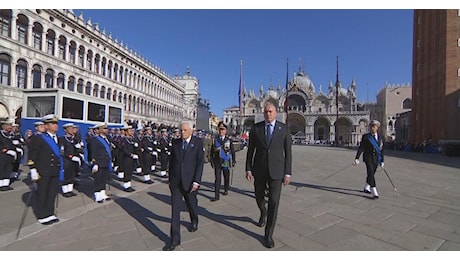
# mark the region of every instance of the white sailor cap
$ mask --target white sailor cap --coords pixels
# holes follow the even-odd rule
[[[42,117],[41,121],[45,123],[57,123],[58,121],[57,117],[53,114],[47,114],[49,115],[44,115],[46,116]]]
[[[0,124],[9,124],[11,125],[15,124],[15,120],[11,118],[7,118],[7,119],[1,121]]]
[[[44,125],[44,123],[40,121],[36,121],[38,122],[34,122],[34,126]]]
[[[64,130],[65,129],[69,127],[74,127],[76,126],[72,123],[67,123],[63,125]]]
[[[95,125],[94,128],[99,129],[109,128],[107,127],[109,126],[105,123],[102,123]]]
[[[126,125],[120,129],[125,130],[133,129],[134,128],[130,125]]]
[[[376,125],[374,126],[380,127],[381,125],[381,123],[377,120],[371,120],[369,125],[371,126]]]
[[[166,128],[162,128],[164,129],[161,129],[162,134],[163,132],[167,132],[168,130]]]

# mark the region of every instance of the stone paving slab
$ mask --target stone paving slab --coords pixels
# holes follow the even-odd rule
[[[460,158],[390,151],[386,152],[386,168],[398,188],[398,196],[384,174],[380,172],[376,175],[380,200],[371,200],[370,196],[361,192],[365,178],[365,164],[351,167],[356,150],[329,147],[293,146],[293,175],[291,185],[283,187],[277,225],[274,232],[275,249],[267,249],[262,245],[264,229],[256,226],[259,215],[253,192],[253,183],[246,180],[244,170],[245,150],[237,152],[237,164],[234,170],[232,188],[228,196],[222,196],[218,202],[209,202],[213,195],[214,173],[209,164],[205,165],[202,184],[199,194],[199,230],[193,233],[188,232],[190,221],[187,211],[181,212],[181,244],[176,251],[351,251],[358,250],[375,251],[430,250],[455,251],[460,249],[460,189],[454,189],[460,185]],[[58,214],[61,221],[51,226],[44,226],[37,223],[32,210],[30,208],[18,240],[15,234],[29,194],[26,180],[13,183],[14,191],[0,193],[0,207],[9,209],[0,211],[0,250],[5,251],[142,251],[160,251],[169,240],[170,218],[170,193],[165,180],[153,174],[154,185],[147,185],[134,181],[135,193],[125,193],[119,189],[120,183],[114,177],[111,182],[112,201],[99,204],[92,200],[92,181],[87,177],[82,179],[78,196],[67,199],[60,196]],[[326,177],[347,166],[344,170],[331,177]]]

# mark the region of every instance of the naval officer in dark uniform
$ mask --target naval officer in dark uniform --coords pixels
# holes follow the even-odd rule
[[[64,180],[64,167],[63,159],[60,148],[59,140],[57,136],[58,124],[58,118],[54,115],[47,115],[42,118],[42,122],[45,124],[46,132],[33,138],[30,144],[28,164],[30,168],[31,180],[37,183],[37,207],[36,216],[40,224],[48,225],[59,221],[55,214],[55,202],[59,187],[59,182]]]
[[[363,153],[363,161],[365,162],[367,175],[366,180],[366,184],[364,188],[363,192],[372,194],[373,199],[378,199],[379,195],[377,191],[375,179],[375,173],[378,166],[384,167],[383,146],[383,140],[379,134],[378,135],[378,130],[380,126],[380,122],[376,120],[372,120],[369,124],[370,132],[363,135],[362,140],[358,149],[355,159],[354,165],[359,164],[359,158]]]
[[[107,139],[108,128],[107,124],[103,123],[95,126],[99,131],[98,135],[96,135],[91,139],[90,144],[91,151],[92,157],[92,172],[94,175],[94,198],[96,202],[101,203],[107,200],[110,200],[110,197],[105,192],[107,182],[109,178],[110,173],[113,172],[112,163],[112,146],[111,142]]]

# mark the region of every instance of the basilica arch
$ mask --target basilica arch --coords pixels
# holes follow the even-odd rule
[[[314,124],[314,140],[326,140],[330,141],[330,130],[331,122],[325,117],[318,117]]]
[[[347,117],[339,117],[337,121],[335,123],[336,128],[338,132],[338,137],[339,145],[345,145],[352,144],[353,139],[352,141],[353,124],[351,120]]]
[[[306,103],[305,98],[300,95],[296,93],[295,93],[288,95],[288,110],[291,111],[293,110],[298,111],[305,112],[306,107]]]
[[[8,109],[4,104],[0,102],[0,119],[5,119],[9,117]]]
[[[304,116],[298,113],[292,112],[290,112],[288,118],[288,123],[291,133],[291,134],[295,134],[299,132],[304,133],[305,133],[306,121]]]

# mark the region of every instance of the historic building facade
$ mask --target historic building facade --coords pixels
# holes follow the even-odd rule
[[[248,130],[254,123],[263,120],[263,106],[265,102],[271,102],[277,107],[278,115],[278,120],[285,122],[287,117],[292,134],[297,136],[302,135],[307,142],[314,142],[318,141],[328,142],[332,142],[337,139],[341,145],[357,145],[361,140],[362,135],[368,131],[368,124],[370,120],[370,113],[361,109],[357,102],[356,91],[357,86],[355,80],[353,79],[350,86],[346,89],[338,82],[337,87],[330,81],[327,92],[323,92],[321,84],[317,90],[306,73],[300,67],[299,70],[288,84],[288,92],[278,84],[276,91],[274,86],[269,86],[267,93],[261,85],[258,94],[253,89],[248,92],[245,87],[243,91],[243,100],[242,115],[239,117],[239,107],[230,107],[224,111],[224,119],[235,131],[239,132]],[[336,99],[338,102],[338,112],[336,108]]]
[[[100,30],[99,25],[74,14],[72,10],[38,9],[34,10],[24,9],[1,9],[0,14],[0,117],[21,117],[23,92],[32,89],[60,88],[74,95],[86,95],[121,103],[124,107],[124,120],[137,120],[159,122],[171,125],[178,125],[181,120],[196,120],[194,109],[193,97],[197,95],[198,87],[198,80],[188,74],[178,80],[170,76],[164,71],[144,58],[104,30]]]
[[[409,83],[405,84],[391,84],[385,83],[384,87],[380,89],[377,95],[377,107],[379,108],[376,113],[378,115],[374,118],[381,122],[380,130],[385,137],[386,142],[395,141],[397,132],[396,129],[396,122],[398,119],[400,114],[411,111],[412,105],[412,88]]]

